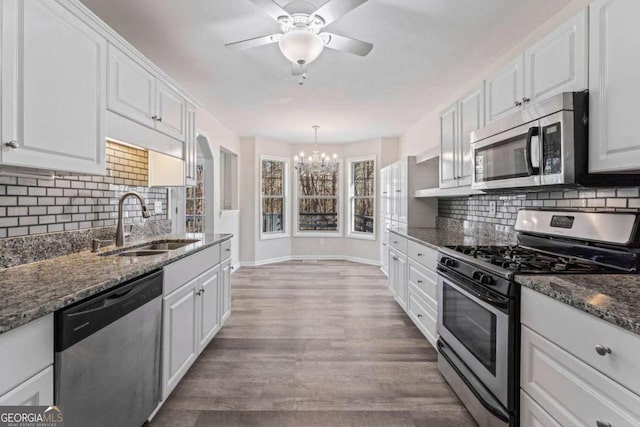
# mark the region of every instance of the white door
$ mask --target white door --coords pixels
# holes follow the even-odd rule
[[[197,293],[199,289],[199,281],[197,277],[163,299],[163,372],[162,389],[163,399],[165,399],[182,378],[196,358],[199,350],[198,329],[199,305],[199,297]]]
[[[445,188],[456,187],[458,184],[457,180],[456,159],[457,122],[457,102],[440,113],[440,135],[441,145],[440,168],[440,187]]]
[[[3,0],[1,4],[3,16],[2,44],[2,162],[6,164],[63,171],[105,175],[106,60],[106,40],[58,2],[49,0]]]
[[[218,299],[220,294],[220,265],[205,272],[199,279],[200,283],[199,297],[200,303],[200,316],[199,353],[205,348],[220,328],[220,307]]]
[[[183,142],[186,140],[186,128],[187,124],[186,115],[186,100],[174,89],[160,81],[156,79],[156,129]]]
[[[585,8],[533,46],[525,51],[525,104],[529,102],[536,102],[563,92],[580,91],[587,89],[588,60],[588,39],[587,35],[588,23],[587,9]]]
[[[132,120],[151,128],[155,127],[155,77],[140,65],[114,46],[108,45],[108,87],[107,108],[112,111]]]
[[[472,181],[473,165],[471,154],[471,144],[470,140],[472,132],[484,126],[485,122],[484,111],[484,83],[482,85],[470,92],[459,100],[458,105],[458,111],[459,133],[457,140],[458,142],[456,151],[457,155],[456,163],[458,174],[458,186],[470,186]]]
[[[53,367],[50,366],[0,397],[0,406],[48,406],[53,404]]]
[[[227,319],[230,314],[231,306],[231,259],[227,259],[226,261],[222,262],[220,266],[222,279],[221,292],[221,316],[222,322]]]
[[[636,0],[595,0],[590,7],[590,32],[589,73],[590,107],[589,134],[589,172],[606,172],[640,170],[640,135],[636,123],[640,114],[640,104],[638,100],[640,92],[640,28],[637,21],[640,11],[640,2]]]
[[[494,122],[511,114],[518,110],[522,105],[523,101],[524,79],[523,75],[524,65],[524,55],[518,55],[516,58],[507,64],[486,80],[486,97],[485,102],[486,120],[487,124]]]

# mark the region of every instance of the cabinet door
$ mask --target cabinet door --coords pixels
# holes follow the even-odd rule
[[[399,192],[396,193],[398,201],[398,221],[406,225],[408,222],[408,160],[404,160],[399,162],[398,171],[398,186]]]
[[[112,111],[132,120],[151,128],[155,126],[155,81],[155,77],[140,65],[114,46],[108,45],[108,87],[107,108]]]
[[[187,132],[185,146],[185,181],[187,186],[193,186],[197,184],[197,151],[196,116],[196,110],[194,106],[190,104],[187,107]]]
[[[396,271],[397,267],[396,258],[396,252],[389,247],[387,254],[388,274],[388,286],[393,292],[394,296],[397,295],[397,278]]]
[[[486,80],[486,98],[485,102],[486,118],[487,124],[494,122],[511,114],[518,110],[522,105],[524,85],[523,68],[524,70],[524,56],[520,55],[503,67],[493,75]]]
[[[231,306],[231,263],[231,259],[226,260],[220,266],[222,279],[221,292],[221,315],[222,323],[227,319],[230,314]]]
[[[200,294],[199,298],[200,304],[200,314],[199,353],[205,348],[220,328],[220,319],[221,321],[219,300],[220,292],[220,266],[217,266],[200,276]]]
[[[397,287],[398,291],[397,296],[398,301],[402,308],[406,310],[406,306],[408,290],[408,284],[406,271],[407,269],[407,258],[405,254],[397,253],[396,270],[396,275]]]
[[[640,105],[637,100],[640,89],[640,55],[640,27],[637,22],[637,18],[640,14],[640,2],[633,0],[596,0],[590,5],[589,82],[590,97],[589,144],[589,172],[610,172],[640,170],[640,134],[637,129],[637,120],[640,115]]]
[[[164,298],[163,317],[163,399],[165,399],[182,378],[196,358],[199,350],[198,330],[199,308],[199,296],[197,295],[199,280],[194,279]]]
[[[520,392],[520,423],[521,427],[562,427],[547,413],[530,397],[522,390]]]
[[[457,180],[456,157],[457,125],[457,102],[443,111],[440,115],[440,135],[441,145],[440,168],[440,188],[446,188],[455,187],[458,185]]]
[[[174,89],[160,81],[156,79],[156,129],[183,142],[186,140],[186,129],[187,125],[186,114],[186,100]]]
[[[48,406],[53,404],[53,367],[50,366],[26,381],[0,397],[0,406]]]
[[[399,196],[401,191],[400,186],[400,170],[399,163],[394,163],[390,168],[391,179],[390,194],[390,203],[391,217],[393,221],[398,221],[400,213],[400,209]]]
[[[2,142],[15,141],[15,149],[2,144],[2,162],[6,164],[52,170],[105,175],[106,59],[106,40],[58,2],[47,0],[3,0],[1,4],[3,16],[2,123]]]
[[[538,101],[563,92],[580,91],[587,89],[587,70],[588,66],[587,55],[588,42],[587,35],[588,16],[586,8],[533,46],[525,51],[525,103]]]
[[[482,85],[461,98],[458,104],[458,111],[459,133],[457,140],[456,157],[456,163],[458,174],[458,186],[467,186],[471,185],[473,169],[473,164],[471,156],[471,133],[476,130],[484,126],[485,122],[484,111],[484,83]]]

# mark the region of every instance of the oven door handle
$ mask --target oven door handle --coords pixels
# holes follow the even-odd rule
[[[526,140],[525,152],[524,154],[528,172],[529,176],[539,175],[539,167],[534,167],[532,157],[532,138],[535,136],[539,136],[539,126],[529,128]]]
[[[509,422],[509,416],[497,403],[493,405],[487,400],[488,396],[486,397],[472,384],[473,380],[468,376],[473,376],[473,373],[469,372],[465,375],[465,373],[461,372],[460,367],[452,359],[456,355],[440,338],[437,342],[438,352],[449,364],[456,373],[486,410],[503,421],[507,423]],[[450,352],[454,354],[449,354]]]
[[[476,297],[480,300],[493,307],[503,310],[507,310],[509,307],[509,301],[507,300],[496,299],[485,293],[480,292],[474,288],[477,285],[462,276],[452,276],[452,273],[447,269],[439,265],[437,269],[439,273],[450,281],[453,282],[469,293]],[[469,285],[475,285],[473,287]]]

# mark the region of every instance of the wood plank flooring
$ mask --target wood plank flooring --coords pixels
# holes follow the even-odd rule
[[[232,314],[224,327],[196,362],[150,424],[157,426],[427,426],[433,427],[471,426],[475,423],[439,373],[436,366],[436,352],[393,299],[385,278],[377,267],[341,261],[308,261],[282,263],[250,268],[244,267],[232,276]]]

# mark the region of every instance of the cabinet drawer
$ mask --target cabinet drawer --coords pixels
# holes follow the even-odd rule
[[[521,388],[537,402],[562,426],[595,426],[598,421],[615,426],[640,426],[640,397],[587,365],[538,334],[523,325],[522,333]]]
[[[408,263],[409,273],[409,281],[424,294],[426,302],[430,303],[434,308],[437,307],[437,274],[422,266],[412,259],[409,259]]]
[[[527,288],[522,288],[521,322],[536,332],[601,372],[640,395],[640,364],[637,359],[640,352],[640,337],[615,325],[600,319]],[[596,352],[596,346],[602,346],[611,349],[611,353],[602,356]]]
[[[231,255],[231,240],[226,240],[220,244],[220,260],[224,260],[230,257]]]
[[[188,256],[164,267],[164,284],[163,295],[166,296],[186,283],[211,268],[220,263],[220,245],[217,244]]]
[[[395,233],[391,232],[389,235],[389,245],[392,247],[405,254],[407,253],[407,240],[406,238]]]
[[[53,364],[53,353],[54,347],[53,338],[54,334],[53,319],[53,313],[0,335],[0,395],[4,394],[33,376],[47,367]]]
[[[411,284],[409,284],[407,303],[407,312],[418,328],[425,336],[429,340],[431,344],[435,346],[437,339],[437,311],[422,299],[420,292]]]
[[[438,253],[437,251],[426,246],[412,241],[408,241],[408,256],[430,270],[435,272],[437,268],[437,257]]]
[[[0,406],[48,406],[53,404],[53,367],[50,366],[34,376],[16,387],[4,395],[0,397]]]
[[[538,427],[542,426],[547,427],[562,427],[529,396],[522,390],[520,392],[520,427]]]

